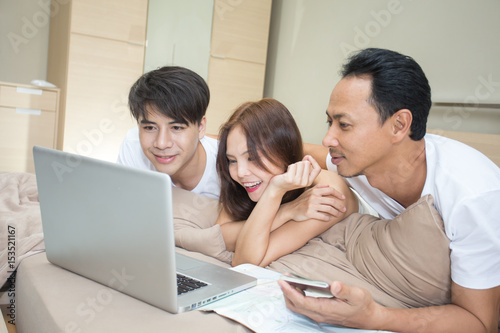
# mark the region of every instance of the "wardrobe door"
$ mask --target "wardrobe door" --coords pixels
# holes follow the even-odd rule
[[[69,54],[69,58],[63,150],[115,162],[118,152],[119,146],[126,134],[127,130],[134,126],[135,122],[131,116],[128,107],[128,93],[131,86],[143,72],[144,47],[119,41],[74,34]]]

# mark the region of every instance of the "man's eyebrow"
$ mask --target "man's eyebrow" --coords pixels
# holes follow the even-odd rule
[[[156,122],[148,120],[149,119],[144,118],[140,120],[141,125],[142,124],[156,124]],[[174,120],[169,122],[170,126],[172,124],[179,124],[186,125],[185,122],[184,122],[180,120]]]
[[[331,118],[337,120],[348,116],[344,113],[339,113],[332,116],[331,117],[327,110],[326,112],[325,110],[325,112],[328,118]]]
[[[140,120],[140,123],[143,124],[155,124],[155,122],[148,120],[145,118],[144,118]]]

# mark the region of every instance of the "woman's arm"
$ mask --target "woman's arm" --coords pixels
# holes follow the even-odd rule
[[[293,220],[299,222],[314,219],[326,222],[330,221],[331,219],[339,216],[346,211],[346,201],[345,195],[330,185],[318,183],[315,186],[308,189],[297,198],[290,202],[281,205],[277,217],[279,216],[286,222]],[[321,171],[320,175],[325,171]],[[329,182],[325,180],[325,183]]]
[[[282,198],[286,192],[295,189],[310,186],[321,170],[317,162],[311,156],[306,156],[302,161],[289,165],[285,173],[277,175],[272,178],[262,194],[247,220],[242,227],[236,243],[235,253],[232,261],[233,266],[245,263],[251,263],[258,266],[266,253],[273,224],[280,206]]]
[[[300,197],[288,203],[281,205],[273,220],[270,231],[272,232],[286,223],[292,220],[299,222],[311,219],[315,219],[327,222],[333,218],[338,217],[346,210],[345,203],[345,198],[342,193],[326,185],[319,184],[303,193]],[[227,251],[234,251],[237,239],[245,221],[234,221],[225,210],[222,210],[216,222],[220,226]]]
[[[312,158],[308,156],[315,173],[321,176],[309,177],[309,186],[312,182],[326,184],[335,188],[346,197],[346,211],[326,222],[313,219],[301,222],[293,221],[288,221],[275,229],[273,229],[282,197],[286,191],[283,191],[283,187],[275,186],[281,182],[281,175],[274,177],[271,183],[262,196],[246,222],[242,227],[236,244],[235,255],[232,262],[233,266],[245,263],[251,263],[256,265],[265,266],[280,257],[292,252],[301,247],[312,238],[323,232],[346,216],[357,210],[357,200],[347,186],[344,180],[336,174],[331,172],[318,170],[319,166]],[[297,178],[297,175],[292,175],[289,169],[285,174],[292,178]],[[306,178],[302,173],[302,179]]]
[[[313,219],[325,222],[329,222],[334,218],[338,218],[346,211],[345,196],[340,192],[328,185],[319,184],[307,190],[296,199],[286,204],[282,204],[276,214],[270,229],[272,232],[286,223],[292,220],[298,222],[302,222]],[[233,221],[227,212],[223,210],[220,214],[216,223],[220,225],[221,230],[227,251],[234,251],[237,239],[245,221]]]
[[[350,190],[342,177],[335,173],[323,170],[314,183],[327,184],[336,189],[346,197],[345,201],[346,211],[336,216],[332,216],[329,221],[325,221],[314,219],[310,219],[303,221],[298,221],[292,220],[284,224],[270,234],[268,244],[265,255],[257,265],[265,267],[275,260],[285,255],[293,252],[305,245],[311,239],[319,235],[344,218],[358,210],[358,202],[352,191]]]

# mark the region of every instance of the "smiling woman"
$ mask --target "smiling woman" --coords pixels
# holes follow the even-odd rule
[[[250,182],[259,180],[256,175],[249,175],[239,178],[235,172],[244,172],[251,173],[251,170],[242,170],[244,166],[254,170],[263,177],[270,179],[274,175],[281,174],[286,171],[287,166],[300,161],[303,157],[302,141],[300,132],[293,118],[284,105],[273,99],[264,99],[256,103],[249,102],[242,105],[235,111],[229,120],[221,129],[219,137],[220,139],[217,163],[218,172],[221,178],[221,202],[227,211],[237,219],[246,219],[249,215],[258,200],[252,200],[256,196],[249,197],[242,182]],[[288,194],[283,198],[284,202],[292,201],[304,190],[302,188]],[[265,189],[267,183],[259,191],[260,196]]]
[[[323,170],[311,156],[303,156],[301,135],[291,114],[284,105],[273,99],[263,99],[257,102],[249,102],[241,105],[221,128],[217,167],[221,183],[221,194],[220,199],[222,210],[217,221],[221,228],[227,250],[235,252],[232,264],[250,263],[265,266],[280,257],[296,250],[349,214],[357,210],[357,201],[342,178],[335,173]]]

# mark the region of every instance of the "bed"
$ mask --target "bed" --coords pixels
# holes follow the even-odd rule
[[[251,330],[240,324],[213,312],[194,311],[178,315],[173,315],[145,303],[58,267],[48,262],[45,256],[35,175],[27,173],[0,173],[0,245],[0,284],[2,288],[1,302],[3,311],[15,320],[17,332],[133,332],[137,331],[158,332],[166,330],[188,332],[246,332]],[[376,301],[387,306],[405,308],[445,304],[450,302],[450,280],[449,245],[440,216],[434,208],[432,196],[425,196],[393,220],[382,220],[369,215],[354,214],[307,243],[304,247],[272,263],[266,268],[280,272],[291,271],[308,277],[327,281],[340,280],[368,289]],[[217,214],[217,204],[215,200],[175,188],[174,213],[177,251],[228,268],[233,254],[225,250],[219,227],[214,224]],[[15,298],[8,298],[9,291],[15,293]],[[499,135],[494,137],[496,144],[500,145]],[[15,250],[12,246],[13,235],[15,235]],[[191,209],[196,206],[204,209]],[[16,275],[11,274],[17,268]]]
[[[233,321],[213,313],[194,311],[185,314],[173,315],[49,263],[43,251],[43,237],[39,212],[35,176],[27,173],[0,174],[0,184],[3,194],[8,194],[8,198],[3,198],[3,210],[12,214],[2,214],[2,221],[7,227],[1,237],[8,238],[9,230],[16,230],[15,245],[16,259],[11,264],[18,266],[13,290],[15,294],[15,321],[18,332],[59,332],[160,331],[168,327],[179,331],[196,332],[209,327],[208,331],[241,332],[247,329]],[[404,307],[435,305],[449,302],[449,255],[448,244],[439,215],[433,209],[431,197],[425,197],[414,206],[408,209],[405,215],[391,221],[381,220],[369,215],[353,215],[310,242],[296,253],[282,257],[267,268],[280,272],[291,271],[312,278],[326,280],[341,279],[370,290],[376,300],[387,306]],[[178,251],[228,268],[233,254],[225,250],[219,227],[214,224],[217,214],[217,201],[179,189],[174,189],[174,214]],[[416,230],[399,227],[404,224],[411,224],[412,219],[427,220],[426,229],[420,227]],[[405,273],[409,264],[414,265],[417,258],[420,253],[421,269],[416,273]],[[10,274],[13,266],[6,270],[2,270],[2,283],[14,281]],[[412,255],[401,261],[398,256],[387,255],[411,250]],[[425,254],[430,245],[434,246],[432,261]],[[376,244],[371,236],[374,232],[378,233],[377,243],[384,243],[384,247]],[[370,251],[370,260],[364,260],[363,252]],[[376,266],[378,272],[371,277],[365,271],[375,271]],[[389,241],[392,237],[401,240],[399,244]],[[3,261],[9,263],[9,258],[2,257]],[[367,247],[360,244],[372,244]],[[397,249],[403,245],[406,249]],[[438,256],[437,247],[441,250]]]

